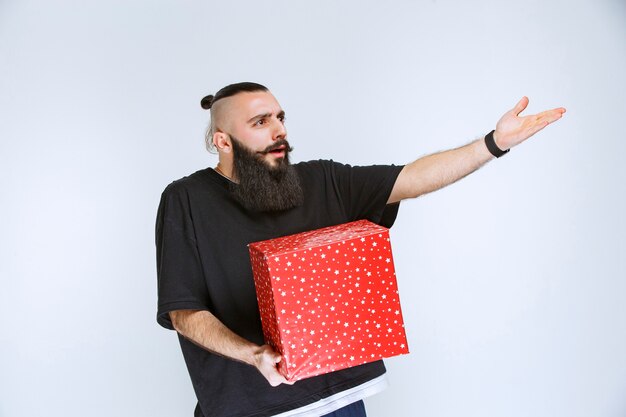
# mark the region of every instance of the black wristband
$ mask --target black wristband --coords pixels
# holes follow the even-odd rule
[[[485,143],[490,153],[497,158],[498,158],[505,154],[509,152],[510,149],[505,150],[501,150],[496,144],[493,135],[495,131],[496,130],[493,130],[485,136]]]

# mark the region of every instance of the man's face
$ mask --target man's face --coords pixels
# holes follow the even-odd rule
[[[267,92],[257,92],[253,93],[243,93],[230,97],[231,101],[224,103],[223,111],[230,110],[224,117],[224,130],[231,143],[232,171],[238,183],[230,182],[229,186],[233,196],[242,206],[251,211],[258,212],[280,211],[290,209],[302,205],[304,196],[296,170],[289,162],[289,153],[292,149],[286,139],[286,131],[284,125],[284,113],[273,96]]]
[[[226,103],[224,122],[225,132],[238,139],[241,145],[253,152],[270,167],[278,167],[287,155],[289,146],[286,141],[287,133],[284,123],[285,119],[285,114],[277,101],[271,93],[262,91],[241,93],[228,98],[230,102]]]

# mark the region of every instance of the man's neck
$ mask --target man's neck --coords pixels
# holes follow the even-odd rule
[[[219,161],[217,165],[214,169],[216,172],[229,180],[233,182],[237,182],[235,178],[234,177],[233,172],[232,165],[228,166],[224,166],[228,164],[223,164]]]

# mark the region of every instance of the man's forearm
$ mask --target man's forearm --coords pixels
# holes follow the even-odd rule
[[[281,356],[268,345],[259,346],[241,337],[229,329],[209,311],[199,310],[177,310],[169,313],[174,327],[179,333],[196,344],[207,350],[234,360],[240,361],[255,367],[268,381],[273,387],[283,383],[291,384],[277,371],[276,364],[281,361]]]
[[[493,157],[485,144],[482,138],[459,148],[430,155],[419,159],[412,163],[405,166],[398,177],[387,203],[394,203],[407,198],[413,198],[437,190],[455,182],[478,169]],[[566,110],[561,107],[545,111],[532,115],[520,116],[521,112],[526,109],[529,101],[527,97],[523,97],[516,105],[499,119],[494,130],[493,139],[497,148],[503,150],[511,149],[529,138],[550,124],[561,118]]]
[[[494,158],[488,150],[482,138],[458,148],[440,152],[423,157],[405,166],[399,175],[389,200],[389,204],[408,198],[414,198],[435,191],[455,182],[473,172],[490,160]]]
[[[260,347],[234,333],[229,329],[210,312],[202,310],[198,311],[192,310],[178,310],[170,313],[171,318],[175,329],[182,335],[196,344],[210,351],[251,365],[255,365],[254,358],[254,354]]]

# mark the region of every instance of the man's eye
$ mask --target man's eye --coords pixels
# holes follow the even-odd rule
[[[256,120],[255,125],[261,126],[260,125],[264,124],[265,120],[263,119],[261,119],[257,121]]]

